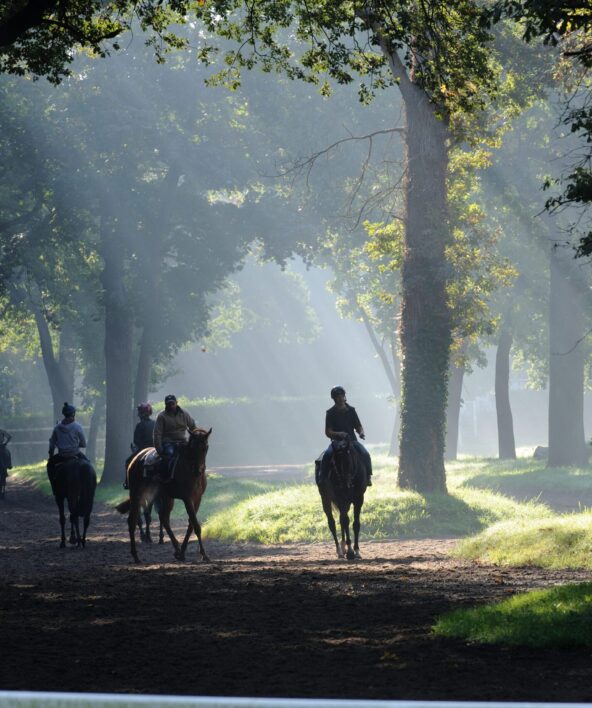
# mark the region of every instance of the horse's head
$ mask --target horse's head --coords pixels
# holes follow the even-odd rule
[[[333,462],[337,474],[337,478],[340,484],[345,487],[350,488],[354,486],[357,468],[355,457],[357,453],[352,445],[350,437],[332,442],[333,454]]]
[[[198,472],[205,470],[205,461],[207,453],[209,447],[208,440],[213,428],[206,430],[200,428],[196,428],[190,431],[188,442],[184,449],[186,456],[190,458],[193,463],[197,465]]]

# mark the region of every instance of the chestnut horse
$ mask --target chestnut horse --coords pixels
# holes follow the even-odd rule
[[[89,525],[97,482],[95,470],[87,459],[74,457],[57,462],[54,467],[51,479],[52,490],[58,507],[61,531],[61,537],[60,548],[64,548],[66,544],[64,503],[67,499],[70,516],[71,530],[70,543],[85,547],[87,530]],[[82,516],[83,522],[83,533],[80,532],[79,520]]]
[[[321,481],[318,486],[323,508],[328,520],[328,524],[334,539],[338,558],[347,557],[348,561],[361,557],[359,551],[360,514],[367,485],[367,476],[363,460],[349,438],[332,442],[333,454],[328,479]],[[332,510],[333,505],[339,513],[341,532],[341,545],[338,541],[335,522]],[[352,550],[349,527],[349,511],[352,504],[354,516],[353,524],[354,536],[354,545]]]
[[[159,495],[161,500],[159,517],[175,549],[175,559],[184,560],[186,547],[193,531],[196,535],[202,560],[209,561],[201,540],[201,528],[196,515],[207,485],[205,461],[208,449],[208,438],[213,430],[194,429],[190,434],[188,442],[184,445],[179,446],[172,479],[165,483],[144,477],[144,460],[150,453],[154,452],[154,448],[147,448],[138,453],[131,462],[128,468],[128,479],[130,498],[116,506],[117,511],[123,514],[128,513],[128,525],[131,547],[131,553],[135,562],[139,562],[135,539],[135,530],[141,508],[146,506]],[[182,500],[188,515],[188,527],[182,545],[176,540],[170,525],[170,514],[176,498]]]

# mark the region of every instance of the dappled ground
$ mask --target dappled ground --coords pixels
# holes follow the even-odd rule
[[[99,507],[94,514],[86,550],[58,549],[59,527],[55,505],[25,482],[10,478],[7,498],[0,505],[0,689],[14,689],[228,695],[312,697],[591,701],[590,649],[542,650],[473,645],[432,636],[430,629],[437,616],[450,609],[494,600],[531,588],[591,578],[588,572],[490,568],[446,557],[455,540],[386,541],[362,544],[363,561],[353,564],[334,560],[331,544],[299,544],[269,547],[206,542],[212,563],[197,563],[195,543],[190,548],[191,561],[183,564],[172,561],[171,545],[139,547],[144,565],[131,565],[124,520],[109,509]]]

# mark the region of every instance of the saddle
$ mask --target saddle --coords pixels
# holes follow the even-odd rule
[[[174,473],[178,458],[178,452],[175,453],[172,458],[168,459],[162,456],[154,449],[149,452],[143,459],[143,479],[152,480],[160,476],[160,481],[169,481],[173,479]]]

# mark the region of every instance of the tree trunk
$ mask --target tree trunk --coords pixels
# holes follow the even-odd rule
[[[160,189],[161,198],[157,202],[150,228],[144,234],[145,238],[142,247],[142,270],[146,283],[150,284],[143,299],[144,309],[142,315],[143,325],[139,356],[134,389],[134,400],[135,406],[148,400],[152,368],[156,353],[158,316],[161,306],[160,267],[162,261],[163,237],[168,231],[175,202],[175,194],[181,172],[180,163],[174,160],[170,165]]]
[[[134,391],[134,406],[137,407],[140,403],[148,402],[148,397],[152,367],[153,359],[152,354],[153,348],[150,333],[150,325],[146,324],[143,329],[138,360]]]
[[[465,370],[464,365],[458,366],[451,362],[449,374],[446,427],[445,460],[456,460],[458,451],[459,422],[462,397],[462,387]]]
[[[104,417],[105,398],[101,396],[94,401],[93,412],[90,420],[87,450],[87,455],[93,465],[96,463],[98,452],[97,443],[99,430]],[[104,449],[101,454],[104,456]]]
[[[396,406],[395,417],[389,450],[389,456],[395,456],[399,453],[398,445],[398,441],[400,426],[400,397],[401,391],[400,384],[399,363],[394,342],[394,336],[391,340],[391,348],[392,364],[384,347],[379,340],[368,316],[364,309],[360,307],[360,315],[367,332],[375,350],[383,366],[383,369],[389,381],[393,398]]]
[[[104,268],[101,277],[104,295],[105,315],[106,413],[106,441],[104,470],[101,483],[112,483],[120,480],[124,462],[128,454],[129,444],[132,438],[132,383],[133,379],[132,342],[133,320],[127,300],[127,295],[124,282],[125,268],[124,239],[121,233],[121,221],[117,221],[117,226],[104,216],[101,225],[101,252],[104,262]],[[103,207],[102,214],[110,213]]]
[[[61,411],[65,401],[72,402],[74,383],[74,367],[75,357],[71,348],[71,339],[72,331],[70,327],[66,325],[60,334],[60,354],[58,359],[55,354],[50,329],[42,309],[34,294],[29,300],[29,304],[34,316],[37,328],[44,367],[46,372],[52,398],[52,423],[61,418]]]
[[[549,448],[548,467],[568,465],[582,466],[588,464],[583,421],[585,347],[582,301],[573,281],[574,260],[570,256],[553,249],[551,253],[550,314],[549,423]]]
[[[407,161],[405,253],[402,269],[402,305],[400,335],[403,360],[399,480],[400,487],[425,492],[446,492],[444,457],[448,369],[451,343],[451,319],[447,304],[445,248],[450,239],[447,217],[446,179],[448,159],[445,125],[435,117],[433,109],[422,90],[412,84],[413,91],[405,91],[404,95],[407,118]]]
[[[495,370],[495,394],[498,436],[498,447],[499,459],[516,459],[516,454],[512,412],[511,408],[509,390],[510,366],[510,354],[513,338],[510,316],[508,313],[502,322],[496,355]]]

